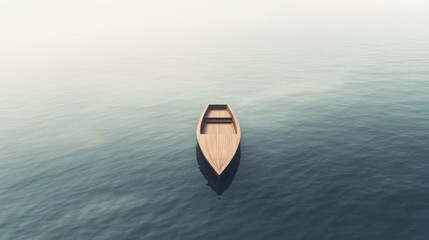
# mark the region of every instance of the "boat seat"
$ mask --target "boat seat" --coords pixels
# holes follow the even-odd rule
[[[205,120],[206,123],[232,123],[232,117],[206,117]]]

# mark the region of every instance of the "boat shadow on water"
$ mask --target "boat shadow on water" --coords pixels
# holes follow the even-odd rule
[[[197,143],[196,152],[199,168],[203,175],[206,179],[208,181],[208,185],[220,196],[231,184],[236,174],[240,160],[241,156],[241,147],[240,144],[233,158],[227,167],[219,177],[210,165],[205,158],[200,148]]]

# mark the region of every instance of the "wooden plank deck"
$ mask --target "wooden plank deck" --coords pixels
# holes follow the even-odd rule
[[[227,135],[236,133],[236,130],[232,122],[230,123],[205,123],[203,129],[202,134],[207,134],[216,135],[227,134]]]
[[[231,117],[231,114],[225,109],[211,109],[206,116],[206,117],[210,118],[225,117]]]

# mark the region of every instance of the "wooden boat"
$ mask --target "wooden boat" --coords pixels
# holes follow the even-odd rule
[[[230,106],[226,104],[208,104],[199,121],[197,128],[197,141],[203,155],[218,176],[220,176],[234,157],[240,144],[241,132],[239,124]]]

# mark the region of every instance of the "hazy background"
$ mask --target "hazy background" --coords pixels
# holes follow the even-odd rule
[[[31,72],[29,68],[49,67],[50,73],[63,71],[77,66],[66,64],[74,60],[78,66],[86,65],[84,61],[97,63],[99,67],[106,67],[129,60],[128,65],[136,64],[129,58],[156,57],[152,55],[158,51],[171,51],[185,45],[196,49],[222,43],[235,47],[260,39],[267,45],[280,41],[292,44],[305,42],[313,46],[317,42],[324,42],[340,44],[345,43],[352,44],[374,38],[386,41],[394,39],[424,39],[428,36],[429,14],[429,3],[425,1],[274,1],[215,1],[211,2],[193,1],[49,1],[1,1],[0,22],[1,79],[5,90],[23,81],[25,77],[12,78],[9,74],[23,74]],[[135,52],[133,56],[112,57],[115,51]],[[95,54],[105,54],[103,60],[90,58]],[[140,79],[147,85],[158,85],[147,79]],[[40,79],[33,79],[28,84],[36,84]],[[55,79],[56,82],[71,82],[64,79]]]
[[[100,75],[96,72],[112,70],[111,66],[121,64],[124,68],[149,67],[141,64],[145,58],[148,62],[165,61],[156,54],[160,51],[171,52],[171,57],[179,55],[184,48],[189,49],[194,52],[217,45],[236,49],[243,45],[257,42],[266,46],[280,42],[290,45],[299,44],[303,48],[325,43],[331,49],[318,49],[329,54],[333,45],[347,44],[352,49],[357,43],[377,39],[381,45],[400,39],[427,39],[429,24],[429,3],[425,1],[244,1],[64,1],[45,1],[2,1],[0,7],[0,60],[1,100],[3,104],[28,97],[34,102],[50,96],[40,86],[48,81],[58,83],[53,88],[81,90],[81,82],[86,82],[82,76],[76,76],[72,79],[64,72]],[[122,72],[115,76],[109,73],[109,77],[121,78],[122,83],[116,84],[104,79],[97,82],[119,96],[130,95],[128,89],[123,89],[124,83],[133,84],[133,80],[138,79],[138,87],[144,87],[145,94],[154,89],[161,91],[175,88],[175,84],[181,84],[181,79],[162,86],[156,80],[134,74],[126,76]],[[21,88],[23,84],[26,87],[34,87],[31,92],[32,96],[22,96],[10,95],[12,89]],[[204,83],[204,76],[199,68],[188,68],[193,75],[201,74],[197,79],[188,78],[189,84],[193,85],[197,80]],[[32,75],[34,69],[46,69],[42,73],[50,76]],[[224,65],[220,59],[212,63],[219,67]]]

